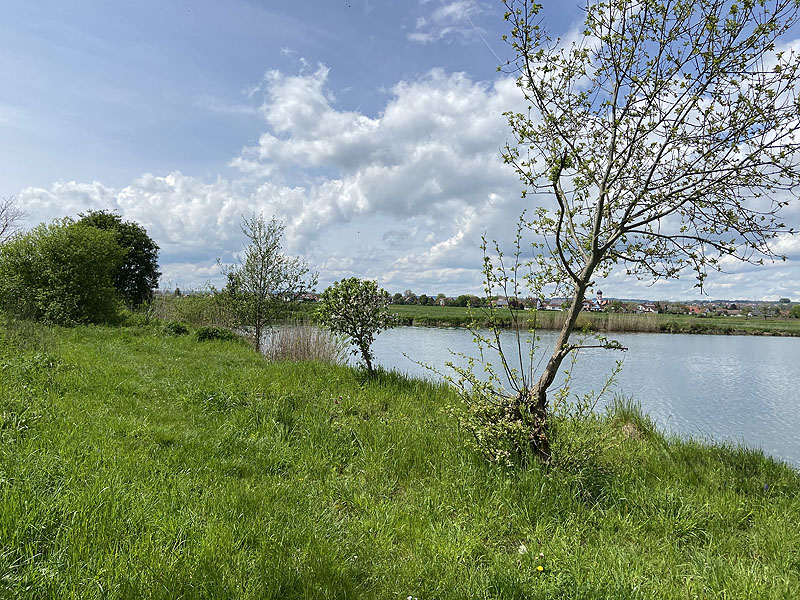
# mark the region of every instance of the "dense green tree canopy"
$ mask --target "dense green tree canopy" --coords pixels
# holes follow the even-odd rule
[[[124,261],[126,253],[118,244],[114,232],[101,230],[67,218],[48,225],[42,224],[26,233],[18,235],[3,245],[0,255],[0,306],[5,311],[18,317],[65,325],[109,321],[114,319],[118,311],[118,297],[115,291],[113,278]]]
[[[116,242],[127,251],[125,259],[113,276],[114,286],[120,296],[129,306],[134,307],[151,300],[161,274],[158,270],[158,257],[159,247],[148,235],[145,229],[137,223],[122,220],[121,215],[102,210],[81,214],[80,223],[102,230],[113,231],[116,235]]]

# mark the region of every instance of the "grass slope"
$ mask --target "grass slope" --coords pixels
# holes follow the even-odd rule
[[[154,328],[84,328],[44,330],[4,331],[0,355],[0,598],[422,598],[789,598],[800,589],[800,475],[754,451],[667,440],[638,419],[639,427],[592,467],[576,471],[530,469],[507,473],[486,464],[467,449],[463,435],[441,408],[452,399],[444,387],[387,374],[366,383],[350,368],[313,363],[268,363],[237,341],[196,342],[191,336],[167,337]]]

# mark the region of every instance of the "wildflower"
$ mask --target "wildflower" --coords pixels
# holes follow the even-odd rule
[[[542,572],[544,569],[545,568],[541,565],[539,565],[536,567],[537,571]]]
[[[521,554],[526,554],[527,552],[527,547],[524,545],[526,544],[521,544],[518,549],[518,553]]]

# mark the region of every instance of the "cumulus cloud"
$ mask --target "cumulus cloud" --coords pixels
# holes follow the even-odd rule
[[[383,112],[375,118],[353,111],[337,109],[332,95],[326,89],[328,70],[322,66],[314,74],[291,76],[270,72],[263,113],[270,130],[262,134],[257,145],[244,148],[232,164],[246,174],[275,180],[290,177],[305,190],[304,210],[295,216],[295,227],[310,234],[318,228],[349,220],[358,215],[379,212],[404,217],[435,213],[447,206],[448,211],[486,202],[492,193],[516,190],[516,175],[502,163],[499,151],[508,134],[502,112],[519,104],[519,94],[512,80],[500,80],[491,85],[474,82],[462,74],[447,74],[437,69],[416,80],[397,83]]]
[[[418,78],[401,81],[388,91],[385,106],[374,115],[341,106],[330,87],[328,67],[320,65],[293,75],[271,70],[251,93],[264,123],[255,143],[245,146],[232,160],[240,175],[208,181],[176,171],[164,175],[144,174],[123,187],[109,187],[101,183],[59,182],[48,188],[27,188],[18,196],[32,223],[90,210],[110,209],[142,224],[161,247],[163,279],[183,288],[221,282],[215,258],[230,262],[245,242],[240,230],[241,216],[256,213],[277,217],[286,224],[285,251],[304,256],[319,273],[321,286],[350,275],[373,278],[392,292],[410,288],[420,293],[481,292],[481,236],[510,241],[519,212],[530,205],[520,201],[518,176],[502,161],[500,150],[509,135],[503,111],[524,109],[513,79],[502,78],[490,83],[475,81],[463,74],[433,70]],[[747,265],[735,264],[725,273],[708,280],[709,292],[736,290],[736,296],[789,295],[800,288],[800,278],[784,263],[768,266],[761,287]],[[651,286],[616,273],[598,285],[610,296],[650,298],[695,297],[692,278]],[[436,20],[453,19],[474,3],[430,3],[431,14],[421,26]],[[777,239],[775,251],[800,259],[800,240],[788,235]]]

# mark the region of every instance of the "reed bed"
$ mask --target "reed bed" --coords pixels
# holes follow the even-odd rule
[[[329,364],[343,364],[346,359],[347,346],[346,341],[327,330],[308,323],[300,323],[276,327],[270,330],[264,338],[262,346],[262,352],[267,359],[271,361],[285,360],[292,361],[317,361]]]
[[[224,306],[213,294],[196,294],[177,296],[170,294],[158,294],[147,308],[148,315],[153,318],[165,321],[174,321],[186,323],[195,326],[211,325],[224,326],[228,320]]]
[[[706,317],[676,314],[583,312],[578,316],[577,327],[599,332],[648,333],[672,333],[800,336],[800,319],[728,317],[724,316]],[[392,306],[392,311],[397,314],[399,323],[405,325],[455,327],[487,327],[490,321],[488,309],[482,308],[471,309],[455,307],[409,306]],[[514,311],[513,317],[521,327],[535,326],[537,330],[560,329],[566,317],[565,311]],[[511,310],[501,309],[494,314],[499,327],[511,327],[513,323]]]

